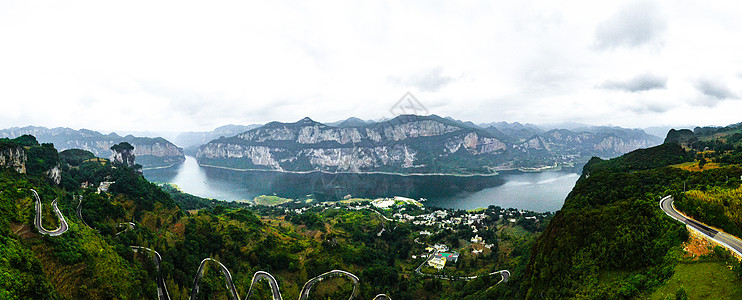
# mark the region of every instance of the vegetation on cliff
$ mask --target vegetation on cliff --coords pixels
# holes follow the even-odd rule
[[[735,143],[734,138],[723,140],[697,136],[678,138],[678,132],[670,132],[667,143],[653,148],[638,150],[612,160],[591,159],[563,206],[532,248],[526,278],[522,281],[519,296],[527,298],[591,298],[596,299],[631,298],[643,295],[662,285],[673,275],[682,243],[689,237],[684,225],[666,216],[657,203],[663,195],[674,195],[678,209],[713,225],[729,228],[732,233],[738,225],[738,201],[732,199],[740,185],[741,167],[731,163],[721,163],[716,168],[693,172],[676,166],[705,157],[696,155],[710,146],[724,151],[716,159],[721,162],[723,157],[734,157],[742,148],[730,147],[728,141]],[[676,141],[695,141],[682,147]],[[683,194],[684,190],[699,190]],[[693,289],[692,285],[684,288]]]

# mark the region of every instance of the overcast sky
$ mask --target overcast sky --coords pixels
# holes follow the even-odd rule
[[[737,1],[546,1],[339,1],[335,2],[225,1],[0,1],[0,128],[31,125],[116,130],[186,131],[209,130],[221,125],[262,123],[274,120],[292,122],[306,116],[325,123],[353,116],[372,120],[392,116],[390,109],[408,90],[433,114],[480,122],[507,121],[550,123],[566,121],[636,128],[661,125],[725,125],[742,121],[742,10]]]

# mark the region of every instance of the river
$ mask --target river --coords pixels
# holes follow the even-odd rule
[[[177,185],[184,191],[198,196],[230,201],[251,199],[259,195],[275,195],[294,199],[312,198],[320,200],[334,200],[347,196],[369,198],[403,196],[416,199],[423,198],[428,199],[424,204],[457,209],[473,209],[492,205],[544,212],[559,210],[578,178],[578,174],[559,171],[536,173],[518,173],[493,176],[471,176],[467,177],[438,175],[430,176],[423,175],[407,176],[380,174],[331,174],[318,172],[306,174],[300,174],[266,171],[237,171],[200,167],[194,157],[187,156],[185,162],[170,168],[144,171],[144,176],[149,180],[155,182],[169,182]]]

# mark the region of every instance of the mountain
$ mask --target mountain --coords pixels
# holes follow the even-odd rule
[[[135,147],[134,154],[136,158],[136,162],[146,168],[166,167],[185,161],[183,150],[172,143],[162,138],[153,138],[137,137],[130,135],[123,137],[113,133],[105,135],[95,131],[84,129],[76,130],[62,127],[54,128],[29,126],[20,128],[16,127],[0,130],[0,137],[15,138],[24,135],[34,135],[40,143],[52,143],[60,151],[68,149],[81,149],[90,151],[98,157],[110,158],[113,153],[110,147],[121,142],[127,142]]]
[[[742,218],[739,214],[742,201],[739,196],[742,168],[742,125],[722,127],[670,130],[664,144],[650,148],[634,150],[622,156],[608,160],[593,158],[584,166],[582,174],[567,197],[562,208],[551,221],[531,249],[524,276],[516,278],[513,283],[521,286],[518,298],[535,299],[551,299],[574,298],[597,299],[666,298],[667,293],[698,295],[704,283],[688,280],[681,289],[668,283],[674,273],[692,277],[702,270],[695,253],[688,249],[693,239],[684,225],[665,214],[659,205],[661,198],[670,195],[675,199],[675,206],[687,215],[733,234],[742,232]],[[704,261],[708,264],[719,265],[721,270],[735,268],[738,275],[742,275],[742,265],[724,251],[715,249]],[[702,246],[708,251],[711,247]]]
[[[544,131],[535,125],[531,124],[522,124],[518,122],[511,123],[505,122],[493,122],[495,123],[481,124],[479,126],[485,128],[489,131],[494,131],[496,130],[507,136],[511,137],[515,141],[522,141],[530,138],[536,135],[543,133]]]
[[[371,120],[369,120],[365,121],[359,118],[354,117],[350,117],[350,118],[343,120],[330,123],[328,123],[328,125],[338,127],[357,127],[375,123],[375,121]]]
[[[555,130],[522,138],[513,137],[494,128],[483,129],[473,124],[437,116],[402,115],[393,119],[370,124],[347,127],[331,126],[306,118],[293,123],[272,122],[258,128],[246,131],[235,136],[219,138],[199,147],[197,158],[201,165],[237,169],[249,169],[293,171],[366,172],[476,174],[489,174],[496,171],[523,168],[543,168],[557,164],[577,164],[586,162],[592,156],[613,157],[632,150],[661,143],[661,139],[647,135],[640,131],[611,128],[589,132],[576,133],[565,130]]]
[[[229,137],[254,128],[263,126],[259,124],[245,125],[238,125],[230,124],[215,128],[213,131],[205,132],[182,132],[174,139],[175,143],[181,147],[186,148],[188,153],[188,148],[194,148],[194,155],[195,153],[195,148],[221,136]]]

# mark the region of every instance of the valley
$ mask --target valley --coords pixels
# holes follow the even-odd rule
[[[287,298],[343,298],[347,297],[409,299],[420,297],[443,298],[493,298],[648,297],[653,293],[685,293],[696,295],[708,284],[706,279],[676,287],[689,266],[724,267],[725,278],[740,278],[742,266],[734,254],[718,246],[699,256],[685,256],[682,244],[689,239],[688,230],[660,208],[660,198],[671,195],[678,210],[699,220],[685,222],[722,240],[740,228],[736,208],[742,170],[737,163],[736,127],[714,129],[710,141],[701,130],[680,144],[670,142],[607,160],[592,158],[577,177],[556,172],[461,176],[310,173],[302,174],[261,171],[241,183],[227,183],[238,171],[224,178],[210,177],[215,170],[186,161],[195,173],[168,173],[167,169],[136,172],[132,154],[114,153],[114,160],[91,160],[89,153],[69,150],[61,153],[29,136],[0,140],[4,157],[1,221],[14,230],[2,232],[3,244],[31,265],[1,264],[9,283],[33,280],[35,289],[5,286],[6,291],[34,298],[55,295],[64,298],[105,298],[111,296],[169,299],[242,297],[270,298],[273,292]],[[567,179],[577,181],[558,210],[533,211],[489,204],[468,210],[435,207],[462,194],[508,195],[507,188],[534,189],[542,185],[564,186]],[[233,191],[248,181],[255,185],[237,201],[224,201],[191,195],[175,185],[156,185],[144,179],[157,171],[174,183],[179,176],[189,176],[209,188]],[[733,281],[725,281],[721,298],[737,296]],[[327,277],[332,274],[345,274],[357,280]],[[134,146],[116,146],[113,151],[130,151]],[[515,190],[507,197],[529,199]],[[436,192],[455,197],[435,199]],[[61,276],[57,270],[64,270],[73,276]],[[43,271],[30,277],[31,268]],[[573,275],[586,280],[571,280]],[[704,158],[710,166],[700,165]]]

